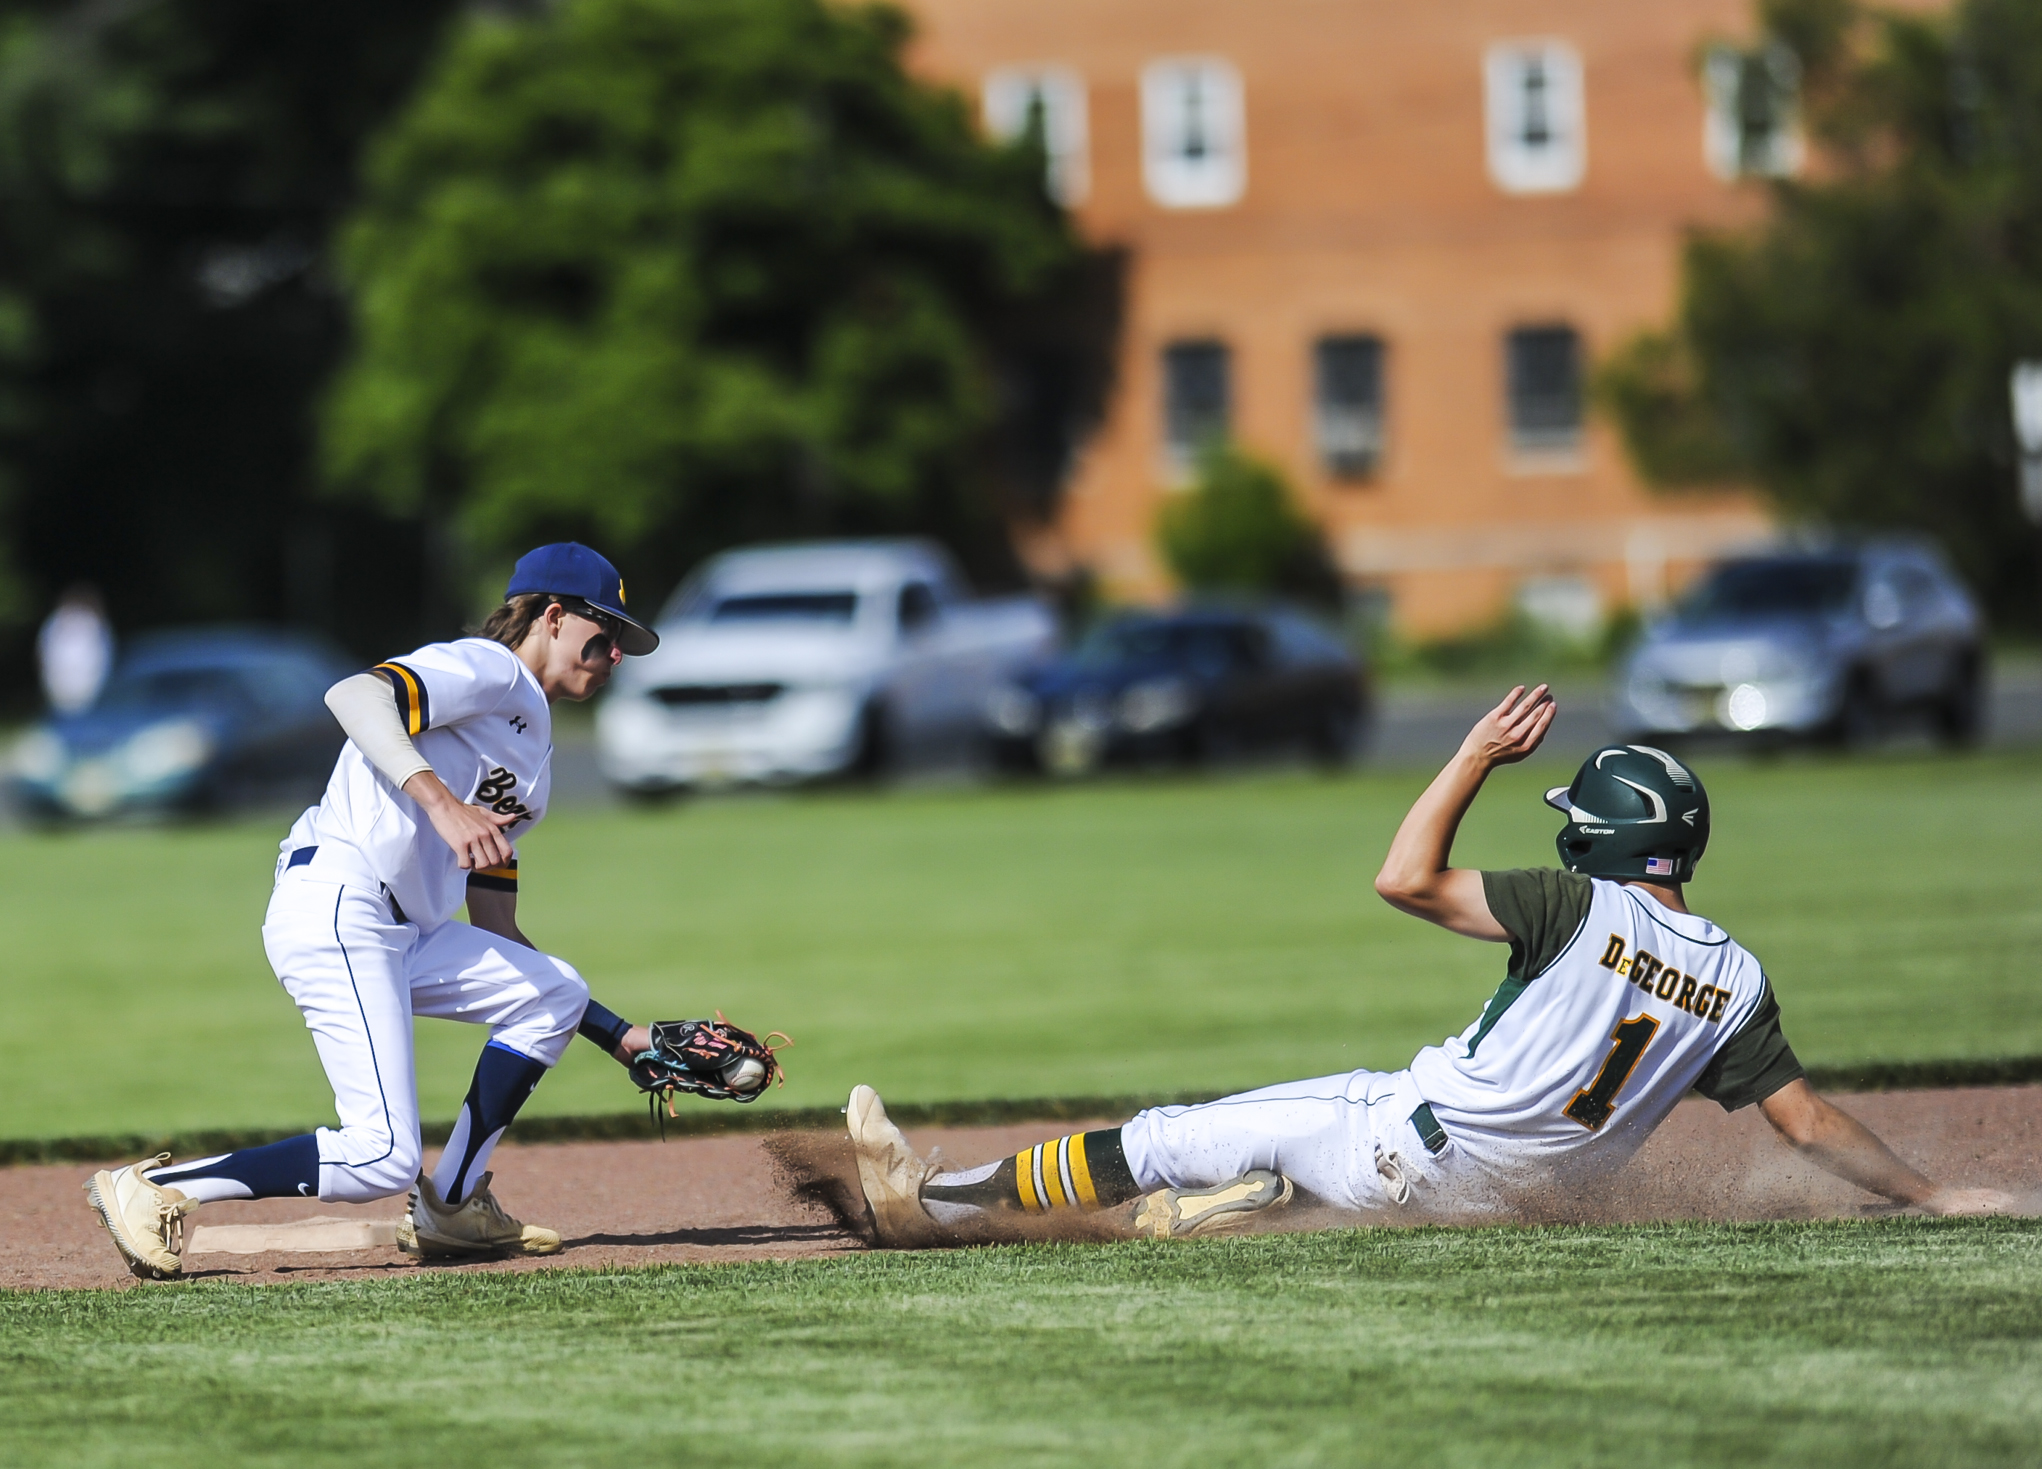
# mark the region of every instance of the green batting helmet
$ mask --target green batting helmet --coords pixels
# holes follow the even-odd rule
[[[1609,745],[1597,751],[1583,763],[1570,786],[1547,791],[1545,800],[1570,818],[1555,840],[1561,862],[1568,870],[1592,876],[1656,880],[1677,884],[1690,880],[1709,839],[1710,821],[1708,797],[1696,775],[1665,751],[1641,745]]]

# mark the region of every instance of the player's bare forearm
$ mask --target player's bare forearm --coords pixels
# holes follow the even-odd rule
[[[537,948],[522,932],[516,917],[517,894],[513,892],[471,886],[467,894],[469,920],[472,926],[497,935],[528,948]]]
[[[1794,1081],[1760,1102],[1761,1112],[1787,1142],[1826,1170],[1874,1194],[1906,1206],[1922,1207],[1939,1214],[1972,1214],[2004,1212],[2012,1207],[2012,1199],[1996,1190],[1942,1188],[1903,1162],[1868,1128],[1818,1095],[1806,1080]]]
[[[459,801],[434,771],[426,770],[409,777],[402,789],[419,806],[440,836],[456,854],[461,869],[474,870],[507,864],[515,853],[504,828],[521,818],[515,813],[501,814]]]
[[[1467,936],[1500,942],[1508,937],[1489,911],[1478,872],[1451,868],[1450,855],[1459,825],[1492,769],[1523,759],[1539,747],[1556,710],[1544,684],[1528,692],[1520,685],[1473,727],[1457,752],[1408,812],[1395,837],[1375,884],[1377,893],[1397,908]]]

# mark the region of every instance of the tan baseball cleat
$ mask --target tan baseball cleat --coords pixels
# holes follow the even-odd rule
[[[200,1206],[177,1189],[157,1186],[143,1176],[145,1171],[169,1166],[172,1156],[167,1152],[120,1169],[98,1172],[84,1187],[89,1201],[133,1274],[142,1279],[170,1280],[181,1276],[185,1217]]]
[[[902,1133],[889,1119],[882,1101],[870,1086],[860,1085],[853,1088],[844,1112],[856,1156],[861,1187],[873,1218],[878,1244],[891,1247],[910,1247],[935,1243],[942,1233],[921,1206],[920,1189],[929,1171],[926,1163],[916,1155]]]
[[[409,1197],[407,1211],[397,1228],[397,1245],[405,1253],[423,1260],[470,1258],[508,1254],[549,1255],[559,1251],[563,1244],[558,1232],[518,1221],[503,1210],[490,1192],[491,1173],[484,1173],[463,1204],[451,1207],[442,1201],[429,1177],[421,1175]]]
[[[1253,1215],[1286,1204],[1294,1193],[1290,1180],[1272,1171],[1256,1170],[1222,1184],[1201,1190],[1162,1189],[1145,1196],[1136,1206],[1132,1224],[1136,1233],[1160,1239],[1180,1238],[1224,1232],[1247,1224]]]

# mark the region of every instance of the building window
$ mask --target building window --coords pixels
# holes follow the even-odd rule
[[[983,87],[983,117],[988,134],[1004,141],[1015,141],[1037,130],[1047,159],[1047,187],[1052,197],[1067,207],[1080,203],[1089,190],[1088,124],[1086,90],[1080,75],[1065,67],[1042,66],[1004,68],[988,74]]]
[[[1165,450],[1170,471],[1175,476],[1188,475],[1201,453],[1227,438],[1230,428],[1230,353],[1222,342],[1205,340],[1170,343],[1163,352]]]
[[[1578,445],[1582,425],[1581,354],[1579,335],[1567,326],[1541,326],[1512,329],[1507,338],[1507,389],[1510,438],[1514,450],[1570,450]]]
[[[1326,472],[1336,478],[1359,479],[1375,472],[1383,448],[1383,347],[1380,338],[1364,335],[1322,337],[1314,347],[1314,423],[1317,451]]]
[[[1244,193],[1246,166],[1242,88],[1238,72],[1227,62],[1214,59],[1175,59],[1150,63],[1142,73],[1143,178],[1149,194],[1158,203],[1171,208],[1213,208],[1233,205]]]
[[[1711,171],[1727,181],[1747,176],[1787,176],[1799,171],[1804,150],[1798,124],[1800,65],[1791,49],[1774,42],[1749,53],[1726,46],[1712,47],[1704,62],[1703,79],[1707,103],[1704,126],[1704,157]]]
[[[1494,182],[1508,194],[1560,193],[1578,187],[1585,172],[1585,116],[1582,67],[1576,52],[1562,41],[1515,41],[1491,47],[1485,61],[1485,85],[1489,171]]]

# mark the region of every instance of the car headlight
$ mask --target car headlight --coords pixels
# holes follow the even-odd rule
[[[1041,702],[1035,695],[1017,685],[1002,685],[993,689],[986,698],[985,713],[990,724],[1001,733],[1016,737],[1025,737],[1035,733],[1041,722]]]
[[[127,781],[134,786],[147,786],[188,774],[203,764],[213,752],[214,741],[202,725],[190,720],[172,720],[148,726],[129,738],[121,752],[121,766]]]
[[[1195,694],[1184,680],[1172,676],[1142,681],[1131,686],[1121,695],[1118,705],[1118,717],[1122,727],[1135,734],[1147,733],[1183,722],[1192,712],[1195,705]]]
[[[1722,722],[1737,730],[1748,731],[1757,729],[1766,723],[1770,703],[1764,690],[1755,683],[1739,683],[1723,695],[1719,716]]]
[[[42,783],[54,781],[61,775],[68,761],[68,753],[62,741],[49,729],[39,728],[29,732],[18,741],[11,754],[10,762],[13,773],[21,779]]]

